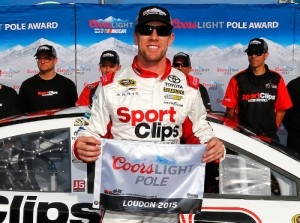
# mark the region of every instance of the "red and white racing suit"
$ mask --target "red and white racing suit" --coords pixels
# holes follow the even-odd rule
[[[85,116],[89,125],[82,127],[78,133],[78,136],[85,136],[106,137],[109,133],[107,129],[111,124],[111,130],[112,138],[119,139],[165,143],[180,143],[180,138],[184,137],[186,143],[205,143],[214,136],[213,130],[206,120],[206,109],[202,101],[199,90],[199,79],[181,72],[172,68],[169,60],[167,60],[167,68],[164,74],[160,77],[156,74],[142,69],[137,65],[135,57],[132,65],[121,72],[107,75],[101,77],[101,81],[93,99],[93,105],[87,112]],[[173,215],[164,215],[121,213],[106,211],[104,222],[165,222],[169,223],[178,221]],[[76,156],[76,147],[74,153]]]

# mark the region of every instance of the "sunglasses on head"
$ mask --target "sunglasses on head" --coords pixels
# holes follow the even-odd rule
[[[189,67],[189,64],[187,63],[181,63],[175,62],[174,64],[173,62],[173,67],[181,67],[179,66],[184,67]]]
[[[139,25],[141,26],[137,27],[137,31],[141,34],[140,35],[148,36],[152,34],[154,29],[155,29],[158,36],[169,36],[171,34],[172,30],[172,28],[168,26],[160,26],[144,25]]]
[[[264,52],[265,54],[265,51],[261,51],[260,50],[256,51],[247,51],[247,55],[250,56],[254,55],[254,54],[258,56],[261,56]]]

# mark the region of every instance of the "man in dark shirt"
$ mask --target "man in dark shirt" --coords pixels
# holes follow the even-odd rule
[[[277,141],[280,141],[276,131],[280,125],[285,114],[285,110],[291,107],[292,104],[282,76],[278,73],[269,69],[265,62],[269,55],[268,50],[268,46],[264,39],[256,38],[250,40],[248,47],[245,52],[248,54],[249,67],[235,75],[230,80],[222,103],[226,108],[226,117],[233,120],[237,121],[253,130],[256,133],[260,135],[269,137]]]
[[[75,106],[78,97],[76,87],[73,81],[55,72],[55,65],[58,60],[57,56],[56,51],[53,46],[49,45],[41,45],[34,56],[36,57],[37,65],[39,69],[39,73],[29,78],[22,83],[19,93],[22,106],[22,112],[27,113],[51,109],[63,108]]]
[[[182,52],[178,52],[180,53],[175,54],[173,58],[172,66],[177,69],[181,71],[186,74],[189,74],[191,71],[192,70],[190,58],[188,54]],[[207,89],[201,84],[199,85],[199,89],[203,102],[203,103],[206,109],[206,111],[211,111],[211,105]]]
[[[6,118],[12,116],[19,114],[20,114],[20,110],[19,97],[17,93],[13,88],[0,84],[0,119]]]
[[[292,149],[296,152],[300,154],[300,77],[297,77],[289,82],[287,85],[287,88],[293,104],[293,105],[294,106],[287,110],[283,122],[288,132],[287,141],[287,147],[291,148]]]

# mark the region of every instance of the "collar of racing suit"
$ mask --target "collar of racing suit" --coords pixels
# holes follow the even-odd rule
[[[135,73],[140,76],[144,78],[157,78],[159,75],[153,72],[145,70],[140,67],[137,62],[137,56],[135,56],[135,57],[132,64],[132,68]],[[172,68],[171,63],[171,62],[167,57],[166,60],[167,66],[164,73],[161,77],[162,80],[166,78],[170,73]]]

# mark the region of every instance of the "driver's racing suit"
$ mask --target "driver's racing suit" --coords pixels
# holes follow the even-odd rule
[[[89,125],[80,128],[77,136],[85,136],[106,137],[110,134],[107,129],[111,124],[111,134],[113,139],[121,139],[165,143],[179,143],[182,136],[186,143],[205,143],[214,136],[213,130],[206,120],[206,110],[204,106],[198,89],[199,85],[199,79],[181,72],[172,68],[169,60],[167,58],[167,68],[164,74],[159,78],[157,74],[143,70],[137,65],[135,57],[132,66],[119,73],[106,75],[101,77],[101,81],[93,99],[93,106],[86,112],[85,117]],[[169,215],[147,214],[118,213],[107,211],[106,212],[103,222],[177,222],[176,216]],[[74,148],[74,153],[76,157],[76,148]]]

